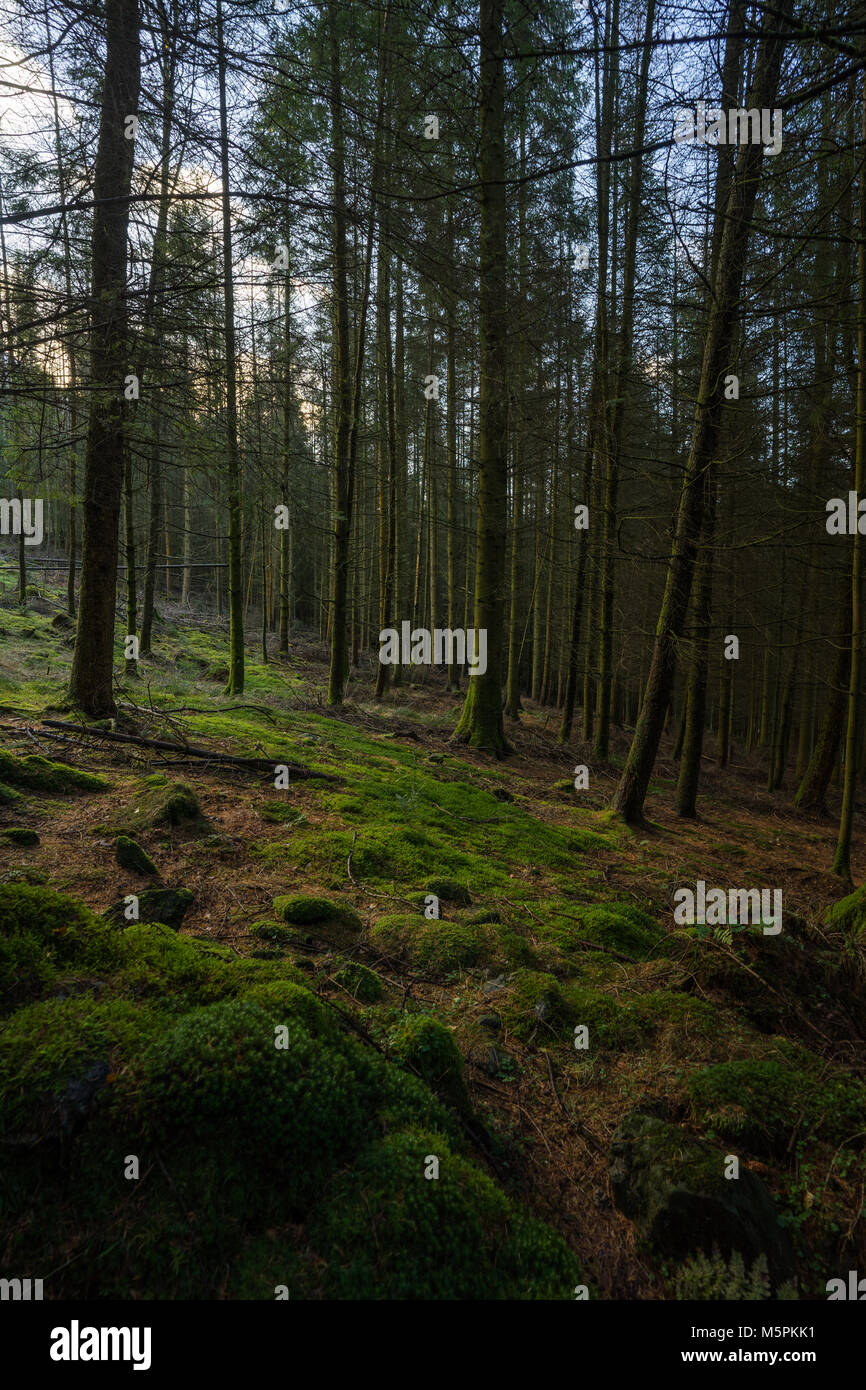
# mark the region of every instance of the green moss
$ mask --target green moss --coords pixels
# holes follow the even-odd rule
[[[37,832],[25,827],[10,827],[0,831],[0,840],[12,845],[27,846],[34,846],[40,844],[40,838]]]
[[[142,923],[160,922],[178,931],[186,914],[194,900],[194,895],[189,889],[148,888],[141,890],[135,895],[138,899],[138,916],[136,920]],[[124,927],[128,921],[126,900],[122,899],[112,905],[105,914],[105,919]]]
[[[442,1132],[414,1129],[388,1136],[365,1151],[353,1172],[342,1178],[312,1224],[311,1237],[319,1248],[340,1252],[327,1271],[327,1295],[334,1298],[403,1300],[408,1299],[571,1299],[582,1276],[578,1260],[550,1229],[517,1213],[503,1193],[471,1163],[451,1151]],[[439,1159],[439,1178],[425,1179],[431,1156]]]
[[[443,975],[492,960],[495,955],[494,941],[488,929],[473,927],[461,922],[432,919],[410,914],[385,914],[370,928],[370,942],[390,957],[405,960],[427,973]]]
[[[288,927],[269,921],[257,921],[249,926],[249,934],[261,940],[281,945],[290,943],[293,939],[294,934]]]
[[[37,1137],[64,1124],[63,1114],[59,1114],[56,1100],[68,1084],[81,1077],[95,1063],[106,1064],[106,1079],[118,1070],[124,1058],[136,1057],[158,1028],[155,1016],[148,1010],[125,999],[98,1000],[89,993],[61,1000],[53,999],[34,1003],[18,1010],[0,1032],[0,1133],[8,1136],[24,1131]]]
[[[551,909],[551,917],[544,934],[550,937],[565,951],[578,951],[577,939],[582,938],[604,945],[637,959],[646,959],[655,951],[664,934],[651,916],[634,905],[626,903],[613,903],[608,905],[575,908],[572,918],[557,918],[555,907]]]
[[[463,1114],[472,1113],[463,1077],[463,1062],[451,1032],[433,1017],[425,1014],[406,1015],[392,1030],[389,1036],[389,1052],[400,1064],[421,1077],[441,1100]]]
[[[577,1020],[572,1006],[564,997],[554,976],[544,972],[521,969],[509,984],[507,991],[497,1003],[503,1022],[508,1031],[523,1041],[534,1040],[541,1043],[566,1035]]]
[[[220,950],[177,933],[164,924],[139,922],[128,925],[119,938],[118,978],[112,984],[137,997],[171,999],[174,1007],[206,1004],[236,993],[239,983],[235,966]]]
[[[433,894],[444,901],[455,903],[462,906],[471,905],[472,899],[468,889],[462,884],[454,880],[441,878],[435,878],[428,881],[425,885],[425,892]]]
[[[287,922],[298,925],[316,924],[335,921],[359,930],[362,924],[360,919],[354,910],[343,904],[326,899],[303,895],[286,895],[274,899],[274,910]]]
[[[42,992],[61,972],[70,968],[85,970],[111,966],[117,958],[116,933],[81,905],[45,887],[15,883],[0,884],[0,999],[5,1007],[30,999]]]
[[[11,787],[0,781],[0,806],[9,807],[14,807],[21,804],[23,800],[22,796]]]
[[[382,982],[377,974],[359,962],[348,962],[336,971],[334,978],[338,984],[360,1002],[366,1004],[376,1003],[381,999],[384,992]]]
[[[131,802],[116,824],[116,829],[123,833],[130,834],[142,829],[163,826],[201,825],[202,813],[197,796],[186,783],[170,781],[165,775],[155,774],[140,780]]]
[[[256,808],[262,819],[268,822],[295,825],[304,825],[308,823],[305,814],[284,801],[276,799],[271,799],[258,804]]]
[[[182,1133],[185,1141],[228,1145],[236,1151],[255,1152],[254,1168],[279,1174],[296,1200],[314,1195],[331,1169],[355,1155],[374,1134],[376,1086],[368,1061],[350,1042],[336,1039],[330,1020],[307,992],[300,989],[282,1010],[246,1000],[220,1003],[185,1014],[147,1050],[129,1083],[137,1111],[152,1141],[166,1143]]]
[[[156,866],[141,846],[135,840],[121,834],[115,841],[114,847],[116,860],[122,867],[139,874],[151,876],[158,876],[158,871]]]
[[[866,1111],[866,1087],[860,1080],[829,1069],[816,1058],[800,1066],[784,1055],[784,1048],[780,1060],[764,1059],[722,1062],[695,1073],[689,1080],[688,1091],[695,1118],[707,1127],[728,1137],[738,1139],[755,1152],[785,1156],[796,1139],[812,1144],[822,1141],[838,1145],[854,1142],[862,1144],[863,1116]],[[793,1055],[803,1058],[809,1057],[802,1048]]]
[[[855,936],[862,936],[866,927],[866,883],[852,893],[831,905],[825,914],[824,920],[826,924]]]
[[[0,781],[13,787],[21,787],[39,792],[66,793],[77,791],[97,792],[109,789],[111,784],[105,778],[36,756],[19,758],[0,750]]]

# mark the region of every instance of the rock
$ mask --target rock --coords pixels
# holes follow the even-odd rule
[[[633,1113],[620,1125],[613,1138],[609,1159],[609,1175],[615,1205],[634,1222],[647,1245],[660,1257],[682,1259],[700,1249],[710,1255],[716,1246],[726,1258],[738,1250],[748,1266],[763,1252],[766,1258],[773,1288],[793,1278],[795,1271],[794,1251],[787,1232],[780,1226],[772,1198],[762,1180],[742,1165],[737,1179],[724,1178],[724,1154],[713,1146],[696,1139],[677,1126],[643,1113]]]
[[[73,619],[67,614],[63,612],[58,612],[53,617],[50,624],[51,628],[57,630],[67,630],[75,626]]]
[[[144,889],[137,895],[139,904],[138,921],[144,923],[161,923],[175,930],[179,929],[188,910],[194,899],[194,894],[188,889]],[[132,924],[126,916],[126,899],[121,899],[110,907],[103,915],[106,919],[125,927]]]
[[[478,1022],[480,1027],[486,1031],[491,1032],[496,1032],[500,1031],[502,1026],[501,1019],[498,1014],[487,1014],[479,1017]]]
[[[486,996],[497,992],[505,988],[507,984],[507,979],[505,975],[499,975],[485,982],[482,987],[482,991]]]
[[[115,841],[114,845],[116,861],[123,867],[133,872],[153,877],[158,876],[158,871],[156,866],[141,846],[134,839],[120,834]]]

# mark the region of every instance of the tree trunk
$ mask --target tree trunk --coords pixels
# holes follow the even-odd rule
[[[506,365],[507,333],[507,262],[505,164],[505,68],[503,50],[503,0],[480,0],[480,271],[479,328],[480,354],[479,421],[479,476],[474,625],[477,634],[486,632],[487,664],[485,672],[471,675],[462,714],[454,738],[499,756],[508,751],[503,731],[502,686],[508,463]]]
[[[101,717],[114,715],[113,656],[120,508],[124,466],[124,375],[128,350],[126,300],[128,222],[134,142],[125,138],[126,117],[137,111],[140,75],[138,0],[106,0],[106,65],[95,168],[92,249],[90,359],[92,390],[86,446],[83,511],[82,566],[78,624],[70,682],[70,697],[88,716]]]

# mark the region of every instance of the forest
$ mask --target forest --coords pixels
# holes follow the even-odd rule
[[[17,1300],[816,1302],[866,1298],[866,888],[863,578],[866,490],[866,12],[810,0],[0,0],[0,1296]]]

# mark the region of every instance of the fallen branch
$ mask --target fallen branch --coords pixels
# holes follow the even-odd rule
[[[272,772],[277,765],[285,766],[292,775],[299,779],[317,779],[333,782],[341,782],[341,778],[300,765],[280,762],[280,758],[244,758],[197,747],[192,745],[174,744],[167,741],[148,738],[141,735],[123,734],[100,729],[93,729],[72,722],[49,720],[42,720],[43,725],[113,742],[129,744],[181,755],[187,758],[198,758],[217,763],[240,767],[252,771],[263,771]]]

